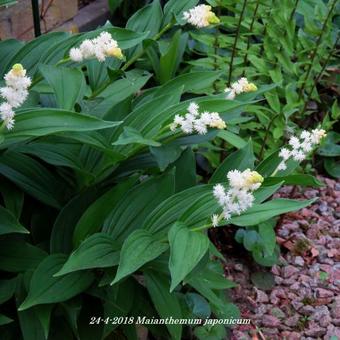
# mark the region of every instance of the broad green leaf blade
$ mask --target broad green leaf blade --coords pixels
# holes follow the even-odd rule
[[[73,249],[73,234],[76,224],[87,208],[92,204],[96,197],[97,193],[96,188],[90,186],[90,188],[82,192],[71,199],[61,210],[55,220],[51,234],[50,239],[50,253],[62,253],[69,254]]]
[[[14,279],[2,280],[0,282],[0,304],[2,304],[10,299],[13,295],[16,289],[17,283],[17,277],[12,278]]]
[[[85,86],[85,80],[82,72],[77,69],[67,68],[63,67],[59,67],[48,65],[40,65],[39,69],[43,76],[47,81],[49,85],[53,88],[56,99],[57,104],[59,108],[67,110],[73,110],[75,104],[81,97],[83,90]]]
[[[6,39],[8,40],[1,41],[0,44],[0,60],[8,60],[14,56],[17,52],[24,44],[23,42],[13,39]],[[5,68],[5,63],[1,63],[0,68],[0,73],[1,79],[3,74],[7,71]]]
[[[164,171],[168,166],[170,164],[177,160],[180,156],[182,152],[182,150],[179,146],[171,145],[167,144],[169,145],[163,145],[159,147],[150,147],[150,152],[156,160],[159,167],[161,171]]]
[[[132,144],[147,145],[157,147],[161,145],[160,143],[155,141],[151,139],[144,138],[141,133],[137,130],[131,127],[127,126],[123,128],[124,130],[117,140],[111,144],[116,145],[125,145]]]
[[[0,186],[0,192],[3,198],[6,209],[7,209],[19,220],[22,212],[24,201],[24,193],[16,186],[8,181],[2,180]]]
[[[164,17],[163,24],[164,26],[172,21],[173,17],[178,17],[182,19],[183,15],[183,12],[196,6],[198,2],[198,0],[189,0],[185,1],[181,0],[169,0],[164,7]],[[182,21],[184,20],[179,20]]]
[[[291,175],[279,177],[269,177],[265,179],[265,184],[268,185],[273,184],[284,181],[284,184],[289,185],[311,186],[312,187],[320,187],[324,186],[324,184],[314,176],[306,174],[293,174],[295,175]]]
[[[34,159],[19,153],[7,151],[0,156],[0,173],[14,183],[28,194],[46,204],[59,209],[61,205],[67,190],[59,178]]]
[[[168,234],[170,249],[169,267],[172,279],[171,282],[170,292],[172,292],[181,281],[190,273],[207,251],[209,247],[209,239],[204,233],[191,231],[185,224],[179,222],[174,224],[170,229]]]
[[[163,84],[167,82],[173,78],[182,59],[185,48],[187,43],[188,37],[188,33],[181,34],[181,30],[178,30],[174,35],[171,40],[167,49],[160,57],[159,70],[159,75],[158,75],[160,83]]]
[[[116,266],[119,262],[119,248],[115,241],[109,235],[102,233],[97,233],[92,235],[81,243],[79,247],[73,252],[71,254],[61,269],[54,275],[55,277],[67,274],[76,271],[94,268],[102,268]]]
[[[55,303],[65,301],[81,293],[89,287],[93,280],[93,277],[91,273],[82,271],[73,273],[60,277],[53,277],[54,274],[60,270],[66,259],[66,256],[59,254],[55,254],[49,256],[42,261],[33,273],[28,294],[26,298],[17,310],[21,311],[25,310],[33,306],[41,304]]]
[[[182,316],[182,314],[179,302],[175,294],[169,292],[169,287],[168,278],[162,274],[158,273],[150,272],[144,272],[146,287],[150,295],[152,301],[157,311],[162,318],[166,319],[167,317],[171,317],[179,320]],[[167,327],[172,338],[176,340],[180,340],[182,332],[182,326],[179,324],[167,324],[166,327]]]
[[[247,144],[247,142],[243,139],[237,135],[229,131],[225,130],[222,130],[218,132],[217,136],[219,137],[230,144],[239,149],[244,148]]]
[[[2,326],[10,323],[14,321],[14,320],[2,314],[0,314],[0,326]]]
[[[21,48],[17,52],[13,57],[7,59],[7,63],[5,63],[4,70],[6,72],[16,63],[21,63],[28,72],[30,76],[34,75],[39,63],[42,54],[46,49],[51,47],[51,46],[68,38],[69,34],[64,32],[49,32],[51,33],[44,34],[33,40],[27,43]],[[1,74],[0,78],[3,78],[3,74]]]
[[[25,271],[34,270],[39,263],[47,256],[46,252],[39,248],[21,240],[8,239],[4,237],[0,241],[0,269],[4,271],[13,272],[21,272]]]
[[[256,225],[278,215],[286,213],[291,211],[295,211],[303,208],[313,203],[317,199],[306,200],[302,201],[287,199],[275,199],[259,205],[255,205],[249,209],[240,216],[236,216],[231,218],[230,223],[240,226],[247,226]]]
[[[173,172],[169,172],[159,177],[149,179],[131,189],[125,194],[114,208],[104,223],[103,231],[113,236],[118,242],[123,242],[130,233],[135,230],[141,228],[146,217],[159,204],[173,194],[175,185]]]
[[[227,173],[231,170],[238,169],[236,170],[242,171],[248,169],[253,169],[254,165],[255,157],[254,158],[253,147],[250,139],[246,146],[228,156],[215,171],[211,177],[209,183],[215,184],[216,183],[225,182],[227,179]]]
[[[5,135],[5,139],[9,140],[21,137],[29,138],[29,136],[36,137],[60,132],[75,131],[90,131],[110,128],[118,125],[122,122],[113,122],[105,121],[89,115],[59,109],[40,108],[21,110],[16,116],[16,121],[14,129],[10,131],[6,130]]]
[[[15,233],[20,233],[27,234],[30,232],[25,228],[23,227],[10,211],[1,206],[0,207],[0,235]]]
[[[119,265],[116,277],[112,283],[113,284],[117,283],[118,281],[134,272],[146,263],[156,258],[168,249],[168,244],[157,239],[149,232],[146,230],[137,230],[131,233],[124,243],[122,249],[121,249]]]
[[[98,198],[95,202],[90,205],[84,213],[76,224],[73,236],[73,242],[75,246],[79,246],[82,241],[86,239],[86,237],[94,233],[99,231],[102,227],[106,218],[125,193],[136,183],[137,179],[134,175],[128,179],[118,184],[110,190]]]

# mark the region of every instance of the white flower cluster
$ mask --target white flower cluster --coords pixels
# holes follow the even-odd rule
[[[230,88],[228,87],[223,91],[227,93],[226,99],[233,100],[236,96],[236,95],[240,94],[244,92],[253,92],[257,90],[257,86],[253,83],[249,83],[247,79],[248,78],[242,77],[237,81],[232,84]]]
[[[321,129],[315,129],[310,132],[305,130],[301,132],[300,137],[292,136],[289,141],[290,149],[286,148],[282,148],[279,154],[282,160],[277,169],[278,170],[284,170],[287,168],[286,163],[291,157],[296,161],[300,162],[304,160],[307,156],[307,155],[316,145],[320,143],[322,138],[326,136],[325,130]]]
[[[227,176],[230,188],[227,191],[222,184],[218,184],[214,186],[213,191],[214,196],[223,210],[222,215],[226,220],[230,219],[232,214],[236,214],[239,215],[253,205],[254,200],[253,191],[258,189],[263,181],[263,178],[258,172],[248,169],[242,172],[234,170],[228,172]],[[212,220],[213,226],[217,226],[219,222],[220,218],[218,215],[213,215]]]
[[[209,112],[205,111],[199,114],[199,107],[196,103],[192,102],[188,107],[188,111],[184,117],[179,115],[175,115],[174,122],[170,126],[171,131],[175,131],[178,125],[182,131],[187,134],[191,134],[195,131],[200,134],[206,134],[208,131],[208,127],[213,128],[222,129],[226,128],[226,125],[217,112]]]
[[[118,45],[117,41],[113,39],[110,33],[106,32],[102,32],[99,36],[93,39],[88,39],[84,40],[78,48],[72,48],[69,53],[70,59],[76,62],[82,62],[83,60],[95,58],[100,62],[105,61],[106,57],[115,57],[119,59],[123,58],[122,52]]]
[[[28,88],[31,84],[31,79],[26,76],[26,71],[21,64],[15,64],[9,72],[4,77],[6,86],[1,88],[0,89],[0,96],[6,100],[0,105],[0,117],[8,130],[12,129],[14,125],[14,118],[15,114],[14,109],[19,107],[23,104],[26,99],[28,95]]]
[[[211,24],[216,24],[220,22],[219,18],[215,15],[215,13],[211,11],[211,6],[207,5],[199,5],[183,13],[183,19],[187,21],[189,23],[198,28],[201,28],[209,26]]]

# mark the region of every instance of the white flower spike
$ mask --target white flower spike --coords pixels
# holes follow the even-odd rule
[[[326,136],[325,130],[321,129],[315,129],[310,132],[305,130],[302,131],[299,137],[297,136],[292,136],[289,140],[289,147],[282,148],[279,154],[282,160],[277,169],[274,173],[275,173],[279,170],[286,170],[287,166],[286,163],[289,159],[293,159],[298,162],[303,161],[307,156],[309,152],[311,152],[316,145],[320,144],[321,140]]]
[[[228,172],[227,176],[230,188],[227,190],[220,184],[215,185],[213,189],[213,194],[219,204],[223,209],[222,215],[226,221],[234,214],[239,215],[251,207],[254,201],[253,191],[257,190],[261,185],[263,181],[263,178],[258,172],[248,169],[242,172],[234,170]],[[212,221],[213,226],[217,226],[220,220],[220,218],[213,214]]]
[[[212,112],[212,113],[205,111],[200,114],[198,104],[192,102],[188,107],[188,111],[184,117],[176,115],[173,122],[170,126],[170,131],[175,131],[178,127],[186,134],[190,134],[196,132],[199,134],[206,134],[209,128],[225,129],[226,125],[217,112]]]
[[[69,53],[69,56],[72,61],[78,62],[82,62],[83,60],[92,59],[96,58],[98,61],[103,62],[108,57],[114,57],[119,59],[123,58],[122,50],[118,47],[117,41],[113,39],[110,33],[104,31],[97,37],[93,39],[87,39],[82,42],[78,48],[72,48]]]
[[[185,20],[192,25],[198,27],[196,28],[201,28],[206,27],[212,24],[216,24],[220,22],[219,18],[215,15],[215,13],[211,11],[211,6],[207,5],[199,5],[183,13],[183,19]]]
[[[232,84],[230,88],[228,87],[223,91],[227,93],[226,99],[231,100],[235,99],[236,95],[246,92],[253,92],[257,90],[257,86],[253,83],[251,83],[247,80],[248,79],[244,77],[242,78]]]
[[[21,64],[15,64],[12,68],[4,77],[5,82],[6,86],[1,88],[0,89],[0,96],[6,100],[0,105],[0,117],[7,129],[10,130],[14,127],[14,118],[15,114],[14,109],[20,107],[24,102],[28,96],[28,88],[31,84],[31,79],[26,76],[26,71]]]

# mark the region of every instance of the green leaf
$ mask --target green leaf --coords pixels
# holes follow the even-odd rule
[[[305,200],[303,201],[287,199],[275,199],[259,205],[255,205],[239,216],[232,217],[229,223],[241,226],[247,226],[256,225],[278,215],[292,211],[295,211],[303,208],[313,203],[317,199]]]
[[[4,71],[6,72],[16,63],[21,63],[28,72],[29,75],[33,75],[38,67],[39,61],[43,53],[46,49],[51,47],[55,44],[64,40],[70,35],[64,32],[49,32],[51,33],[44,34],[33,40],[27,43],[15,53],[15,55],[7,60],[7,62],[4,67]],[[4,76],[0,74],[1,78]]]
[[[96,233],[85,239],[75,251],[73,251],[61,269],[54,275],[55,277],[67,274],[76,271],[94,268],[102,268],[116,266],[119,262],[119,248],[115,241],[109,235],[102,233]]]
[[[66,260],[66,256],[61,254],[55,254],[47,257],[41,262],[34,272],[30,284],[28,295],[18,309],[20,312],[36,305],[61,302],[69,299],[79,294],[88,288],[93,281],[93,277],[91,273],[82,271],[73,273],[60,277],[54,277],[53,275],[60,270]]]
[[[58,208],[61,206],[62,197],[66,190],[64,187],[63,183],[41,164],[35,160],[25,155],[8,151],[0,155],[0,173],[14,183],[20,188],[45,204]]]
[[[276,234],[274,228],[276,224],[276,219],[272,219],[274,220],[270,220],[260,223],[258,227],[259,235],[261,237],[262,245],[267,255],[271,255],[274,251],[276,244]]]
[[[121,250],[120,257],[119,265],[118,269],[117,274],[112,284],[115,284],[123,278],[133,273],[143,265],[148,262],[156,258],[168,249],[168,244],[157,239],[149,232],[145,230],[137,230],[131,233],[124,243]]]
[[[326,170],[328,173],[329,174],[335,178],[340,178],[340,161],[338,161],[335,159],[334,159],[329,158],[324,160],[324,166]]]
[[[204,268],[193,272],[184,280],[190,284],[195,281],[198,281],[210,289],[223,290],[236,287],[238,285],[225,277],[221,264],[219,262],[215,262],[209,261]]]
[[[88,131],[104,129],[119,125],[122,122],[113,122],[105,121],[89,115],[59,109],[40,108],[21,110],[16,116],[16,121],[14,129],[10,131],[6,130],[5,135],[5,144],[16,138],[27,139],[30,137],[36,137],[54,133],[70,131]]]
[[[123,242],[130,233],[135,230],[141,228],[146,216],[154,210],[156,206],[160,204],[164,200],[173,194],[175,185],[174,180],[174,174],[170,172],[158,177],[149,179],[129,190],[119,201],[105,221],[103,228],[103,231],[113,236],[118,242]]]
[[[82,97],[82,93],[86,84],[84,78],[83,73],[77,69],[67,68],[63,67],[59,67],[48,65],[40,65],[39,69],[43,76],[47,81],[54,91],[56,99],[57,105],[59,108],[67,110],[73,110],[75,103]]]
[[[228,156],[215,171],[208,182],[213,184],[217,183],[224,182],[227,180],[227,173],[231,170],[238,169],[236,170],[242,171],[248,169],[248,168],[253,169],[255,159],[253,151],[252,141],[250,139],[246,146]]]
[[[13,296],[16,289],[17,283],[17,277],[12,278],[14,279],[2,280],[0,282],[0,304],[2,304],[7,301]]]
[[[93,202],[96,197],[97,192],[95,188],[91,187],[89,189],[85,190],[71,199],[61,210],[55,220],[51,234],[50,239],[50,253],[63,253],[68,254],[72,251],[73,247],[73,243],[72,241],[74,229],[77,223],[84,212]]]
[[[171,22],[173,17],[176,16],[181,17],[183,14],[183,12],[196,6],[198,2],[198,0],[189,0],[185,1],[179,0],[169,0],[164,7],[164,15],[163,26]]]
[[[159,0],[154,0],[151,4],[143,7],[131,16],[126,24],[126,28],[139,32],[148,32],[148,37],[152,37],[157,34],[161,26],[162,18],[163,14],[162,13],[162,9],[160,5]]]
[[[43,250],[21,240],[18,240],[2,238],[0,241],[0,269],[4,271],[13,272],[19,272],[31,270],[35,269],[36,267],[47,255]]]
[[[209,247],[209,241],[208,237],[200,232],[191,231],[185,224],[178,222],[171,227],[168,234],[170,249],[169,267],[171,275],[171,284],[170,291],[173,291],[176,287],[193,269],[198,263],[207,251]]]
[[[178,30],[174,35],[171,40],[167,49],[164,53],[161,53],[160,61],[159,66],[159,73],[158,77],[161,84],[163,84],[172,79],[175,74],[178,67],[182,59],[185,48],[188,38],[188,33],[181,34],[181,30]]]
[[[174,166],[176,168],[175,181],[175,188],[176,186],[175,192],[179,192],[196,185],[196,166],[195,155],[191,148],[187,147],[183,152],[181,156],[175,161]]]
[[[251,274],[251,280],[254,285],[258,288],[262,290],[270,290],[275,286],[275,282],[273,274],[269,272],[256,272]]]
[[[91,114],[101,118],[106,118],[111,120],[115,119],[115,113],[113,110],[116,105],[132,95],[142,88],[152,75],[149,74],[145,75],[141,75],[137,73],[129,75],[127,72],[128,77],[121,79],[117,80],[108,86],[100,95],[104,99],[91,110]]]
[[[205,319],[210,317],[211,313],[211,309],[209,304],[201,295],[194,293],[187,293],[184,298],[190,312],[190,313],[187,318],[198,318]]]
[[[319,187],[323,187],[324,185],[322,182],[315,177],[311,175],[305,174],[293,174],[295,175],[291,175],[279,177],[269,177],[265,179],[265,184],[268,185],[278,183],[284,181],[284,184],[289,185],[299,185],[304,186]]]
[[[19,222],[10,211],[1,206],[0,207],[0,235],[15,233],[21,233],[26,234],[30,232],[19,223]]]
[[[247,142],[243,139],[237,135],[229,131],[225,130],[222,130],[218,132],[217,136],[219,137],[233,146],[239,149],[244,148],[247,144]]]
[[[146,287],[150,295],[152,301],[155,307],[161,318],[165,319],[171,317],[179,320],[182,316],[182,314],[179,302],[175,294],[169,292],[169,285],[167,277],[159,273],[149,272],[144,272]],[[180,340],[182,332],[182,326],[179,324],[170,324],[166,324],[166,325],[172,338],[176,340]]]
[[[0,314],[0,326],[2,326],[10,323],[14,321],[14,320],[2,314]]]
[[[161,171],[164,171],[168,166],[168,165],[172,163],[178,159],[182,152],[182,150],[180,147],[172,145],[162,145],[164,146],[156,147],[150,147],[150,151],[156,160],[159,167]]]
[[[24,201],[24,193],[20,190],[13,184],[7,181],[3,180],[2,179],[0,186],[0,192],[2,195],[4,202],[6,208],[19,220],[22,212]]]
[[[176,91],[179,87],[183,87],[183,93],[189,92],[198,94],[203,93],[208,93],[210,88],[216,79],[220,77],[221,73],[217,71],[198,71],[196,72],[184,73],[168,81],[168,82],[161,86],[154,92],[153,97],[161,96]]]
[[[0,60],[8,60],[14,56],[17,52],[24,44],[23,42],[13,39],[8,39],[0,42]],[[0,73],[1,79],[3,75],[7,70],[5,67],[6,65],[5,63],[1,63],[0,68]],[[8,0],[11,2],[13,1]]]
[[[76,224],[73,236],[73,242],[75,246],[79,246],[82,241],[88,236],[94,233],[99,231],[102,227],[106,218],[114,207],[125,193],[134,185],[137,179],[134,175],[126,180],[118,184],[101,196],[93,203],[89,206]]]
[[[327,136],[321,147],[318,150],[318,154],[327,157],[333,157],[340,156],[340,144],[339,146],[340,138],[340,133],[334,132],[335,131],[330,131],[327,135]]]
[[[141,133],[137,130],[131,127],[126,126],[126,127],[122,128],[125,130],[123,132],[116,141],[111,144],[116,145],[120,145],[137,144],[153,146],[157,146],[156,147],[161,145],[162,144],[151,139],[144,138]]]

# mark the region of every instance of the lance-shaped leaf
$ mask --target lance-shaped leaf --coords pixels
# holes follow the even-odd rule
[[[194,268],[207,251],[209,246],[209,240],[207,236],[199,232],[192,231],[183,223],[177,222],[170,229],[168,235],[170,246],[170,250],[169,267],[172,279],[171,284],[170,291],[173,291],[175,288]]]
[[[21,225],[18,221],[10,211],[1,206],[0,207],[0,235],[8,234],[13,233],[29,233],[29,231]]]

